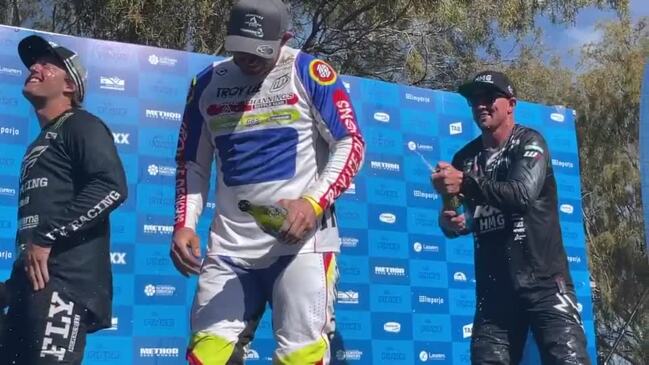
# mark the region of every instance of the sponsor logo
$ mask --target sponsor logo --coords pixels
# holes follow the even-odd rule
[[[146,109],[145,114],[146,118],[154,119],[158,119],[170,121],[180,122],[182,119],[182,113],[172,112],[162,110]]]
[[[177,64],[178,60],[174,58],[164,56],[160,56],[153,54],[152,54],[148,57],[148,61],[151,65],[158,66],[162,66],[173,67]]]
[[[384,323],[383,328],[385,332],[392,333],[399,333],[401,330],[401,324],[397,322],[391,321],[392,322],[388,322]]]
[[[393,224],[396,222],[397,218],[393,213],[381,213],[379,216],[379,220],[382,222],[389,224]]]
[[[129,145],[130,143],[129,141],[130,133],[115,133],[113,132],[114,143],[116,144],[120,144]]]
[[[380,122],[385,123],[389,123],[391,118],[389,114],[384,112],[375,112],[373,116],[374,119]]]
[[[175,320],[172,318],[148,318],[143,320],[144,326],[151,327],[174,327],[175,325]],[[157,316],[157,313],[152,314]]]
[[[461,282],[467,282],[467,277],[465,273],[458,271],[459,272],[455,272],[453,276],[454,281]]]
[[[19,223],[19,230],[31,229],[39,225],[39,215],[30,215],[32,216],[28,216],[20,218]]]
[[[36,146],[23,158],[23,162],[21,170],[21,179],[24,179],[29,171],[34,165],[37,161],[40,156],[46,151],[49,146]]]
[[[122,79],[117,76],[108,77],[106,76],[100,76],[100,89],[119,91],[125,91],[126,81]]]
[[[561,123],[565,121],[565,117],[563,114],[557,113],[551,113],[550,117],[553,121]]]
[[[340,242],[342,247],[353,248],[357,247],[359,242],[360,241],[356,238],[352,237],[344,237],[344,236],[339,238]]]
[[[575,168],[574,163],[567,161],[563,161],[553,158],[552,161],[552,165],[554,166],[566,168]]]
[[[574,208],[572,205],[568,204],[561,204],[560,207],[560,211],[567,214],[573,214],[574,210]]]
[[[179,348],[171,347],[166,348],[152,347],[144,347],[139,349],[139,357],[146,357],[153,358],[151,357],[160,358],[175,358],[180,357],[180,352]]]
[[[146,234],[166,235],[170,235],[173,234],[174,229],[173,225],[155,225],[145,224],[143,227],[143,232]]]
[[[166,297],[173,296],[176,290],[175,286],[169,285],[163,285],[161,284],[157,285],[151,284],[147,284],[144,288],[144,293],[147,297],[160,296],[164,296]]]
[[[8,135],[15,136],[20,135],[20,129],[13,127],[0,127],[0,135]]]
[[[414,141],[409,141],[407,144],[407,148],[411,151],[422,151],[429,152],[434,150],[434,146],[426,144],[418,143]]]
[[[100,201],[93,207],[88,210],[85,214],[79,217],[65,226],[57,227],[45,235],[50,239],[54,240],[57,234],[64,237],[68,235],[68,230],[76,231],[89,222],[90,222],[98,216],[104,211],[112,206],[120,199],[121,195],[115,191],[111,191]]]
[[[80,315],[76,314],[73,317],[74,302],[66,302],[61,299],[57,291],[53,291],[52,294],[43,341],[40,353],[40,358],[53,357],[60,361],[64,359],[66,352],[75,350],[76,343],[80,322]],[[59,337],[68,343],[67,348],[54,345],[54,339]],[[55,323],[63,323],[63,327],[58,327]]]
[[[460,134],[463,132],[462,123],[460,122],[449,123],[449,134],[451,135],[455,135]]]
[[[405,99],[421,103],[430,103],[431,101],[431,99],[429,97],[425,96],[420,96],[414,95],[410,93],[406,93],[405,95]]]
[[[431,297],[426,295],[419,295],[417,299],[419,303],[426,304],[442,305],[446,302],[444,298],[439,296],[435,297]]]
[[[4,250],[0,251],[0,259],[5,260],[12,260],[14,256],[12,251],[7,250]]]
[[[4,187],[0,187],[0,196],[5,196],[12,197],[16,195],[16,189]]]
[[[127,252],[111,252],[110,254],[111,264],[116,265],[125,265],[127,264],[126,259]]]
[[[22,77],[23,73],[23,71],[19,69],[11,68],[13,67],[0,66],[0,75],[5,75],[15,77]]]
[[[270,92],[276,92],[282,89],[288,84],[290,80],[290,76],[287,74],[285,74],[275,79],[271,85]]]
[[[344,360],[361,360],[363,355],[363,351],[359,350],[337,350],[335,354],[337,360],[341,361]]]
[[[567,256],[567,258],[568,262],[573,263],[579,264],[583,261],[582,260],[580,256]]]
[[[324,61],[316,59],[310,62],[309,69],[309,73],[312,79],[319,84],[324,86],[331,85],[335,83],[337,79],[337,75],[333,68]]]
[[[400,172],[401,168],[401,167],[398,163],[394,163],[381,161],[370,161],[370,166],[371,168],[381,170],[393,172]]]
[[[229,98],[252,95],[256,93],[260,90],[262,83],[257,83],[259,84],[235,87],[225,88],[217,88],[216,93],[216,97],[221,98]]]
[[[375,266],[374,269],[374,274],[384,276],[393,276],[402,277],[406,275],[406,271],[405,268],[397,267]]]
[[[38,178],[30,179],[23,183],[21,187],[21,192],[26,192],[35,189],[44,188],[48,186],[48,178],[44,177],[40,177],[42,178]]]
[[[355,183],[351,183],[347,189],[344,193],[344,194],[355,195],[356,193],[356,187]]]
[[[477,221],[477,229],[480,234],[503,229],[505,225],[505,219],[503,213],[497,208],[491,206],[485,205],[480,205],[476,207],[474,215],[474,225]]]
[[[430,192],[426,192],[416,189],[412,191],[414,197],[419,198],[433,200],[439,199],[439,195],[435,193]]]
[[[446,356],[445,354],[441,353],[436,353],[428,352],[424,350],[422,350],[419,355],[419,357],[420,361],[424,362],[431,361],[445,361],[447,357]]]
[[[472,334],[472,331],[473,323],[469,323],[469,324],[463,326],[462,329],[463,338],[470,338]]]
[[[244,356],[244,360],[256,360],[260,359],[260,357],[257,351],[253,349],[246,349],[245,352]]]
[[[350,290],[346,290],[348,291],[338,291],[337,294],[337,302],[340,304],[359,304],[359,293],[356,291]]]
[[[147,168],[147,173],[151,176],[157,176],[174,177],[176,174],[176,167],[171,166],[167,166],[154,164],[150,164]]]

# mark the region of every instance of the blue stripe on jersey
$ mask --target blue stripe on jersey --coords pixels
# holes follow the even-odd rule
[[[264,129],[218,136],[215,139],[215,144],[218,150],[223,180],[226,186],[236,186],[291,179],[295,174],[296,166],[298,135],[297,129],[287,128],[280,128]]]
[[[187,133],[188,137],[185,143],[185,148],[184,161],[196,161],[198,147],[202,129],[204,122],[199,106],[200,96],[211,81],[213,72],[213,65],[211,65],[199,73],[193,81],[188,95],[183,118],[186,119],[182,122],[187,124]]]
[[[341,119],[335,105],[334,92],[340,90],[346,94],[346,91],[340,77],[336,76],[336,81],[330,84],[319,82],[311,75],[310,70],[313,61],[318,60],[314,57],[304,52],[299,52],[296,61],[296,69],[298,78],[304,87],[311,100],[314,107],[319,113],[335,139],[339,140],[349,135],[347,129]]]

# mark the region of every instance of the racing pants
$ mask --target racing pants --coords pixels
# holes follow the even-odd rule
[[[558,279],[556,288],[529,290],[517,293],[512,290],[495,290],[488,294],[478,296],[476,312],[473,325],[471,347],[471,364],[520,364],[528,332],[530,328],[539,349],[543,365],[589,365],[590,361],[587,354],[585,336],[573,289],[567,288],[563,279]]]
[[[334,330],[333,308],[337,275],[335,253],[310,253],[259,259],[248,259],[220,256],[207,256],[203,262],[192,309],[191,320],[192,336],[186,357],[191,365],[225,365],[242,364],[254,333],[268,303],[272,310],[272,324],[277,347],[273,355],[273,363],[285,365],[329,364],[330,354],[329,336]]]

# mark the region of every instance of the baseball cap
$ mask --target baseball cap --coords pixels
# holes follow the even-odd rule
[[[230,15],[224,47],[228,52],[243,52],[270,59],[279,53],[281,40],[284,34],[288,29],[289,15],[287,6],[280,0],[240,0],[233,5]]]
[[[468,99],[474,94],[476,90],[487,90],[500,92],[509,97],[516,97],[516,92],[512,84],[508,78],[504,73],[495,71],[483,71],[474,76],[472,80],[463,84],[458,88],[458,92],[463,96]]]
[[[87,74],[85,67],[82,64],[78,55],[69,49],[48,41],[41,37],[36,35],[31,35],[21,40],[18,46],[18,52],[21,59],[25,66],[29,68],[35,63],[38,58],[49,54],[60,60],[65,67],[66,71],[76,86],[76,97],[79,103],[83,101],[85,94],[85,81]]]

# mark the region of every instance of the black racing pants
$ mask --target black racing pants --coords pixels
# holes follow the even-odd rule
[[[472,333],[471,350],[471,364],[519,364],[521,359],[528,332],[530,328],[539,349],[543,365],[589,365],[590,361],[587,354],[585,337],[574,291],[567,288],[563,281],[559,280],[556,288],[534,290],[521,293],[499,289],[478,298]]]
[[[77,365],[81,364],[85,347],[88,316],[88,311],[70,299],[63,290],[50,281],[45,289],[35,292],[29,289],[12,292],[11,300],[0,339],[0,364],[25,365]]]

